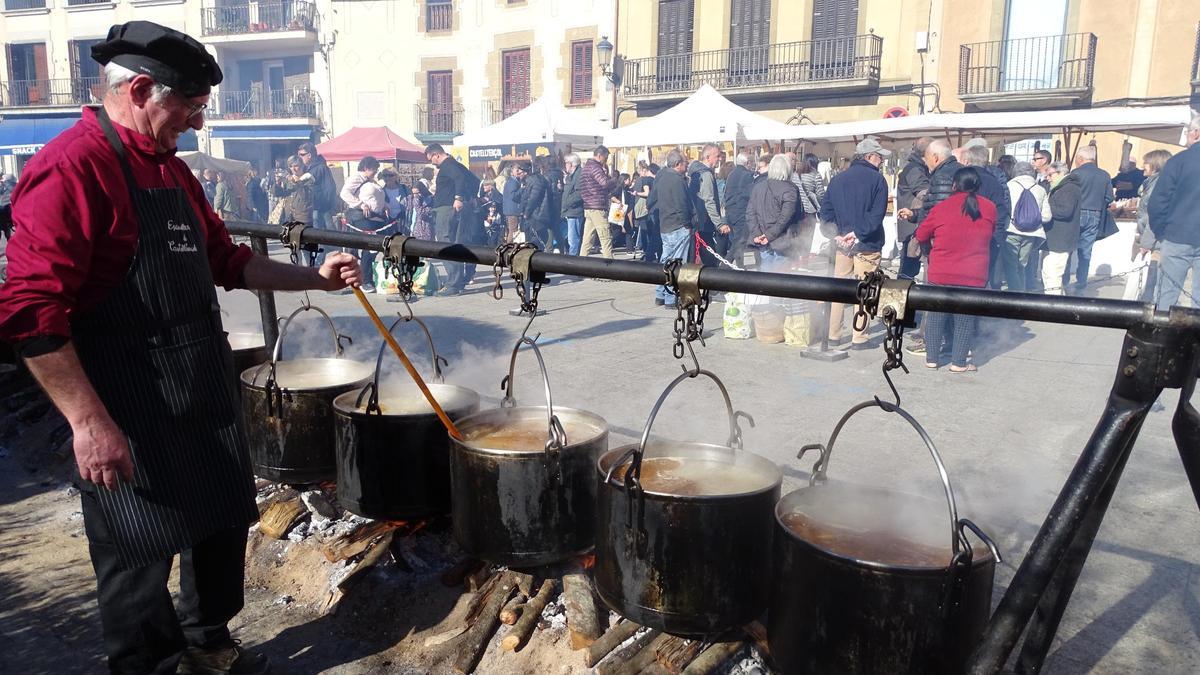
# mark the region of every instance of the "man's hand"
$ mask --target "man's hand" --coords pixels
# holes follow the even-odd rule
[[[364,217],[369,217],[371,214],[371,210],[369,206],[364,202],[360,208],[363,213]]]
[[[753,239],[753,243],[760,245],[768,245],[769,241],[766,235],[759,235]]]
[[[851,232],[834,238],[840,248],[849,249],[853,247],[857,242],[857,235],[853,232]]]
[[[717,231],[721,234],[726,235],[731,232],[731,227],[727,224],[722,224],[718,226]]]
[[[359,262],[354,256],[344,252],[335,252],[326,256],[325,260],[318,272],[321,278],[325,279],[325,285],[319,290],[326,290],[330,291],[337,290],[350,286],[356,286],[361,283],[362,277]]]
[[[902,208],[897,211],[897,217],[903,220],[911,220],[913,213],[911,209],[906,208]]]
[[[133,463],[128,440],[110,417],[106,414],[99,418],[91,418],[72,426],[74,436],[73,445],[77,464],[81,479],[115,491],[118,487],[119,479],[133,481]]]

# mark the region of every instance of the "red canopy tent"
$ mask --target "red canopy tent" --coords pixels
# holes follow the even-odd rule
[[[369,154],[381,160],[394,160],[399,162],[422,163],[426,162],[423,148],[399,136],[385,126],[379,127],[354,127],[342,134],[316,146],[318,153],[328,161],[356,161]]]

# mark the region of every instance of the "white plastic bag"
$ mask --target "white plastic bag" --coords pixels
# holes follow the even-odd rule
[[[753,335],[752,321],[749,309],[745,303],[745,295],[737,293],[727,293],[723,321],[724,337],[731,339],[750,339]]]

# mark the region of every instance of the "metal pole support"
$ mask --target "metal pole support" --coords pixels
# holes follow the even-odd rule
[[[274,293],[273,291],[258,290],[254,291],[258,298],[260,307],[260,315],[263,328],[264,344],[270,346],[276,343],[278,336],[278,329],[277,312]],[[257,254],[268,258],[269,254],[267,239],[260,236],[252,236],[250,240],[252,250]]]
[[[1029,633],[1018,664],[1023,672],[1039,672],[1120,476],[1145,417],[1163,389],[1182,387],[1195,377],[1197,353],[1196,339],[1187,331],[1169,326],[1140,326],[1128,331],[1121,356],[1120,368],[1103,415],[1030,548],[970,660],[969,672],[975,675],[989,675],[1002,669],[1028,624]]]

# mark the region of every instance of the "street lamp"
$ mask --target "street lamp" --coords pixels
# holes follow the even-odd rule
[[[614,74],[611,68],[614,49],[613,44],[607,40],[607,36],[602,36],[601,41],[596,45],[595,49],[602,75],[606,77],[609,81],[615,83]]]

